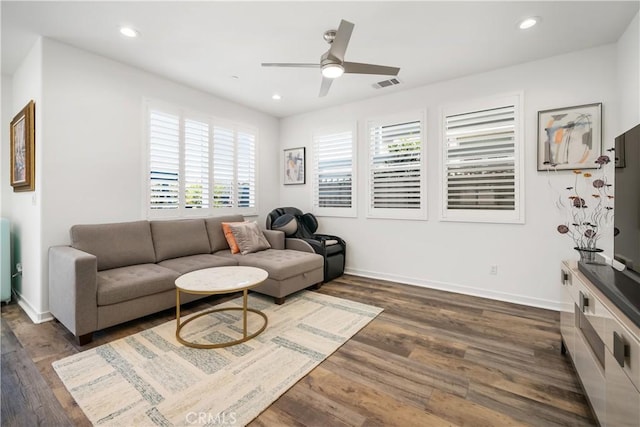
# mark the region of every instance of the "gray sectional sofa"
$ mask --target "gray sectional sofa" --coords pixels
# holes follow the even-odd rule
[[[93,332],[175,306],[175,280],[182,274],[203,268],[238,265],[259,267],[269,272],[268,280],[252,290],[275,297],[275,303],[282,304],[287,295],[313,285],[320,285],[323,280],[323,257],[314,253],[311,247],[296,239],[286,239],[283,232],[266,230],[264,234],[272,248],[244,255],[231,253],[222,228],[222,222],[240,222],[245,220],[240,214],[199,219],[156,221],[140,221],[108,224],[76,225],[71,228],[71,246],[52,246],[49,251],[49,301],[51,314],[74,334],[79,344],[83,345],[91,341]],[[180,301],[188,302],[204,296],[183,294]]]

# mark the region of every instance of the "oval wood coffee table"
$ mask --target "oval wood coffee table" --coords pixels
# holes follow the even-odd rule
[[[258,268],[241,266],[229,266],[203,269],[184,274],[175,280],[176,288],[176,339],[185,346],[206,349],[226,347],[239,344],[255,337],[265,330],[268,320],[266,315],[257,309],[247,308],[248,290],[264,282],[269,275],[266,271]],[[180,332],[185,325],[198,318],[211,313],[223,311],[242,311],[243,319],[243,337],[236,340],[221,343],[205,344],[190,342],[180,337]],[[199,313],[180,323],[180,293],[213,295],[243,291],[243,307],[229,307],[209,310]],[[247,311],[255,313],[263,317],[264,323],[258,331],[248,334],[247,327]]]

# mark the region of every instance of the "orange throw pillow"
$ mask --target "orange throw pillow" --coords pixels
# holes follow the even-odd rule
[[[238,223],[230,223],[222,222],[222,226],[226,240],[231,250],[231,253],[234,254],[240,253],[240,250],[235,238],[231,230],[230,224],[240,224]]]

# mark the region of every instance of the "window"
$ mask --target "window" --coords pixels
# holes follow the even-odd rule
[[[256,131],[233,123],[225,123],[212,118],[204,118],[187,114],[179,110],[169,112],[170,108],[149,108],[148,193],[149,197],[147,206],[150,217],[177,217],[193,215],[206,215],[219,208],[232,208],[235,213],[252,214],[256,212]]]
[[[177,210],[179,206],[179,197],[180,191],[178,179],[180,167],[179,155],[180,151],[180,120],[178,116],[157,111],[151,111],[149,125],[149,208],[153,210]]]
[[[187,119],[185,125],[185,208],[209,208],[209,124]]]
[[[368,125],[369,158],[368,189],[368,216],[382,218],[415,219],[426,219],[426,195],[424,173],[425,158],[423,128],[423,113],[407,114],[380,121],[370,121]]]
[[[443,119],[443,199],[442,220],[450,220],[488,222],[523,222],[522,195],[522,182],[520,168],[522,154],[520,122],[521,94],[491,100],[478,102],[473,105],[451,107],[444,110]]]
[[[356,217],[354,170],[355,159],[354,138],[354,130],[347,128],[328,131],[316,132],[313,136],[313,212],[318,215],[331,216],[347,216]]]

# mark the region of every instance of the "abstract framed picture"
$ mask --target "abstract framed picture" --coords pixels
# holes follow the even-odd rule
[[[14,192],[33,191],[35,187],[35,127],[34,123],[35,105],[31,100],[14,118],[10,124],[10,173],[11,177],[10,182]]]
[[[284,184],[286,185],[305,184],[305,147],[299,147],[301,148],[284,149]]]
[[[548,110],[538,111],[538,171],[553,169],[559,170],[582,169],[593,169],[599,166],[594,162],[602,153],[602,103],[589,104]]]

